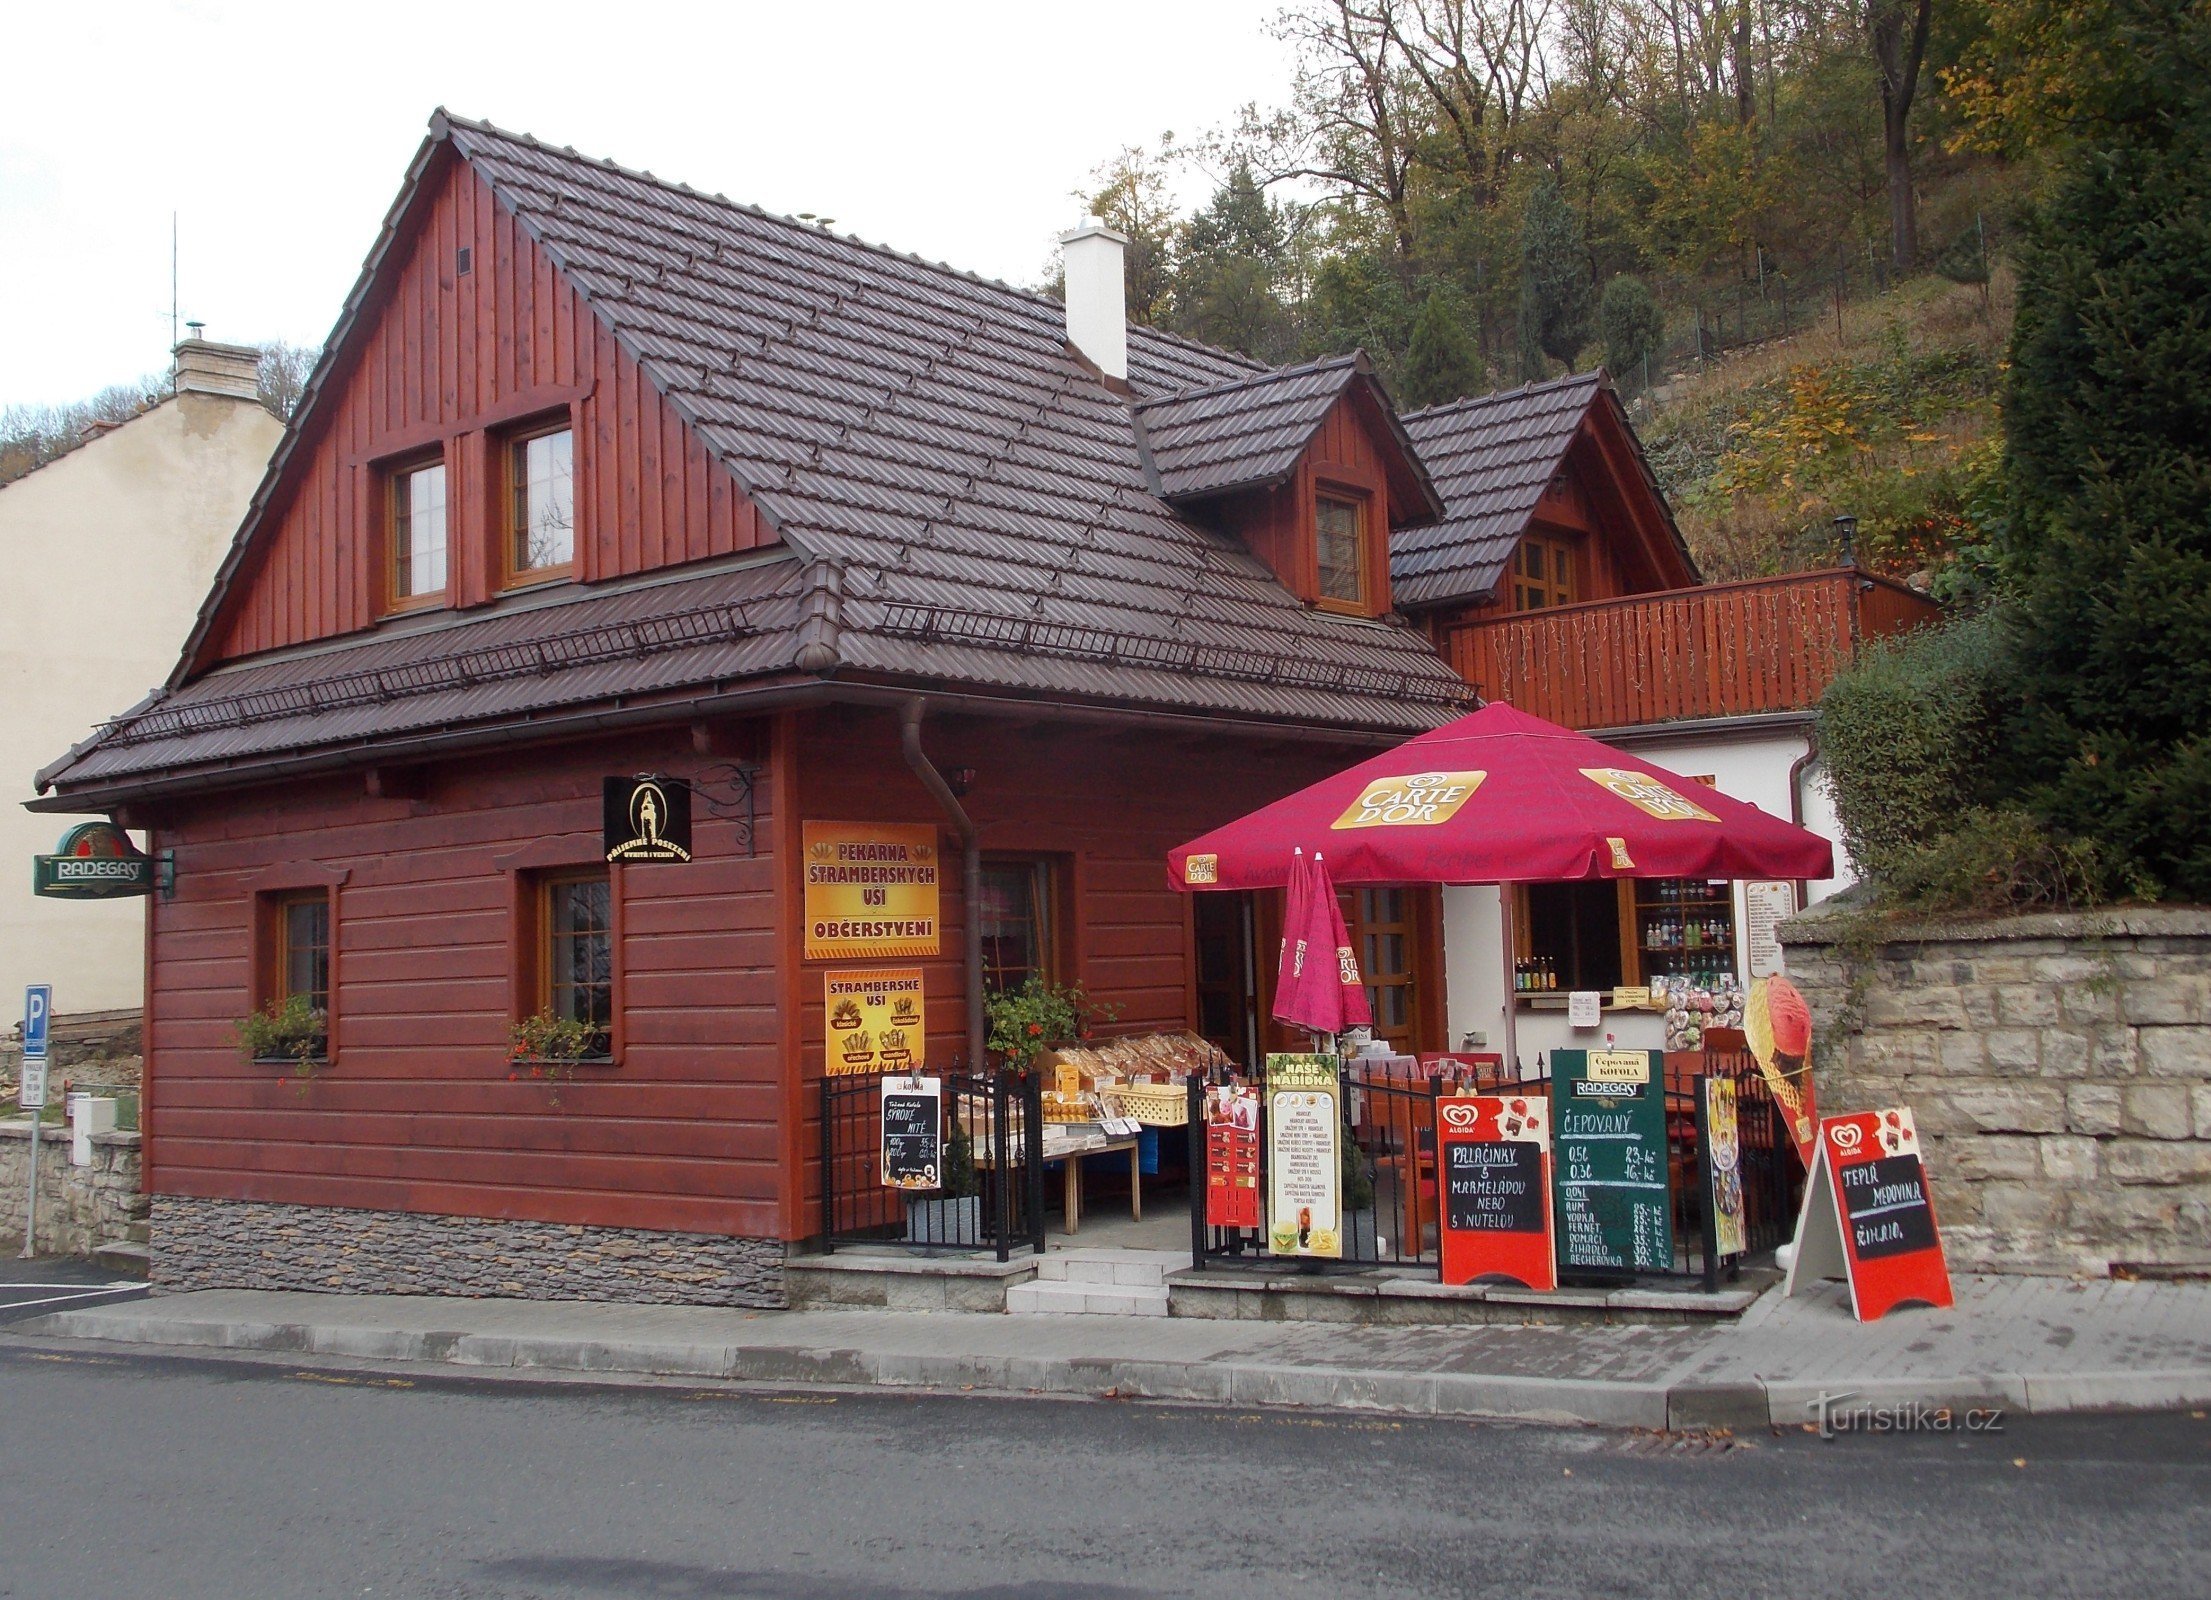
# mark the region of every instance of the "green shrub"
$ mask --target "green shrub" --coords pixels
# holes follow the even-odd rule
[[[1989,613],[1917,631],[1876,645],[1830,685],[1820,704],[1817,732],[1820,754],[1835,802],[1844,843],[1859,871],[1878,879],[1944,836],[1969,809],[1989,798],[1987,768],[1997,723],[2009,703],[2003,687],[2007,656],[2005,624],[1999,613]]]
[[[1642,280],[1629,274],[1614,277],[1606,286],[1601,297],[1599,318],[1607,368],[1617,377],[1623,377],[1638,368],[1645,358],[1659,354],[1664,335],[1664,316],[1651,291]]]
[[[2097,846],[2091,841],[2060,839],[2040,818],[2014,806],[1970,809],[1950,829],[1928,844],[1894,853],[1888,860],[1881,886],[1883,899],[1892,905],[1925,912],[1990,913],[2044,909],[2061,910],[2093,905],[2105,898],[2104,871]]]
[[[1080,984],[1060,987],[1033,973],[1019,987],[993,993],[986,998],[986,1049],[1015,1071],[1027,1072],[1043,1049],[1088,1038],[1094,1021],[1111,1021],[1117,1014],[1113,1008],[1092,1003]]]
[[[250,1060],[265,1061],[282,1059],[294,1062],[303,1073],[324,1060],[327,1053],[328,1013],[312,1005],[308,996],[294,993],[281,1001],[271,1000],[265,1008],[234,1021],[233,1028],[243,1054]]]

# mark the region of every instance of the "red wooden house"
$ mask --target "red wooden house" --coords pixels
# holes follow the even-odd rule
[[[37,810],[108,813],[175,855],[175,894],[149,901],[144,1134],[158,1282],[778,1304],[785,1253],[822,1227],[816,1110],[825,1052],[824,975],[884,963],[809,952],[807,825],[922,831],[943,864],[940,924],[920,956],[931,1065],[978,1054],[979,993],[1035,974],[1082,983],[1130,1031],[1197,1026],[1238,1056],[1266,1047],[1268,904],[1174,893],[1163,869],[1169,847],[1449,716],[1486,694],[1625,693],[1648,674],[1541,655],[1511,630],[1696,579],[1609,389],[1583,378],[1400,419],[1359,355],[1276,370],[1123,322],[1120,240],[1096,226],[1069,235],[1065,305],[440,113],[412,168],[170,681],[41,773]],[[1447,1048],[1468,1028],[1455,974],[1446,1008],[1445,895],[1379,887],[1349,897],[1379,1032],[1403,1049]],[[607,862],[601,786],[639,773],[693,786],[689,861]],[[235,1025],[291,1001],[327,1017],[304,1071],[245,1059]],[[510,1067],[517,1026],[567,1027],[589,1056],[549,1081]]]
[[[176,857],[175,895],[149,902],[146,1160],[157,1281],[776,1303],[784,1250],[820,1227],[813,1084],[823,1069],[823,971],[803,950],[802,824],[931,825],[949,862],[976,841],[976,896],[947,869],[938,952],[923,959],[930,1061],[971,1051],[972,984],[1077,977],[1132,1030],[1206,1023],[1232,1043],[1262,1012],[1244,977],[1256,919],[1192,906],[1165,881],[1166,848],[1468,704],[1466,686],[1391,601],[1388,538],[1445,510],[1363,358],[1276,372],[1148,330],[1119,331],[1119,243],[1094,228],[1075,236],[1067,306],[442,114],[434,122],[170,682],[42,773],[40,809],[117,814]],[[608,865],[601,848],[602,780],[645,772],[695,785],[691,861]],[[304,1073],[245,1059],[235,1024],[297,995],[328,1015]],[[578,1025],[597,1048],[564,1082],[510,1072],[513,1028],[537,1016]],[[1436,960],[1434,897],[1373,910]],[[1441,1040],[1441,983],[1419,981],[1424,1040]],[[1409,956],[1377,980],[1417,992]]]

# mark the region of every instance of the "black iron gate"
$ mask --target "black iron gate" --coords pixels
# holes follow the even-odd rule
[[[882,1183],[881,1074],[824,1077],[821,1083],[819,1157],[822,1176],[824,1250],[855,1243],[894,1243],[921,1250],[993,1250],[1002,1262],[1020,1245],[1041,1253],[1044,1248],[1042,1110],[1037,1077],[1004,1071],[978,1074],[955,1070],[941,1075],[944,1124],[944,1187],[932,1192],[893,1190]]]

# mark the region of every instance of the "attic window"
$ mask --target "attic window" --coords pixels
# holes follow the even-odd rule
[[[1364,610],[1366,597],[1364,506],[1360,501],[1323,495],[1316,499],[1317,592],[1323,606]]]
[[[462,246],[457,249],[456,260],[456,274],[460,276],[468,275],[472,269],[472,248],[467,246]]]
[[[506,452],[508,518],[506,560],[510,582],[531,582],[572,572],[575,556],[572,431],[565,426],[509,439]]]

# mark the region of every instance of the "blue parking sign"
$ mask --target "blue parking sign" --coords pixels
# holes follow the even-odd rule
[[[26,1059],[43,1058],[47,1055],[52,996],[52,985],[39,984],[27,986],[23,1038],[23,1052]]]

